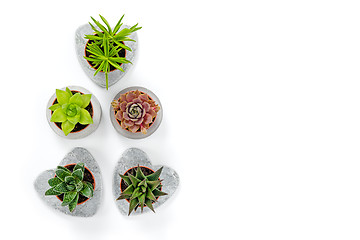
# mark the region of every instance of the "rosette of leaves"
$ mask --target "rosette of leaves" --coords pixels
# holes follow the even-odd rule
[[[162,171],[163,167],[153,173],[149,175],[145,175],[138,165],[135,176],[129,173],[128,172],[128,176],[119,174],[122,179],[126,182],[127,187],[120,195],[116,200],[128,199],[129,203],[129,216],[134,209],[136,210],[140,206],[142,213],[144,206],[149,207],[154,213],[153,203],[156,202],[158,197],[163,196],[168,194],[161,191],[161,180],[159,180],[160,175]]]
[[[76,124],[79,123],[83,125],[92,124],[93,120],[89,112],[85,109],[90,103],[91,98],[92,94],[83,94],[77,93],[73,94],[68,87],[65,91],[56,88],[57,103],[48,108],[53,112],[50,121],[53,122],[57,122],[61,123],[61,128],[65,135],[66,136],[74,129]]]
[[[93,196],[93,185],[89,182],[83,180],[85,168],[84,170],[84,163],[79,163],[74,166],[72,173],[69,169],[61,166],[58,166],[55,172],[56,176],[48,180],[48,184],[52,187],[46,191],[45,194],[46,196],[55,195],[59,195],[64,194],[63,201],[61,205],[64,206],[68,206],[70,212],[74,211],[77,205],[79,198],[80,193],[85,197],[89,198]]]
[[[108,89],[108,74],[110,71],[110,66],[111,66],[123,72],[124,72],[123,67],[122,69],[121,64],[132,63],[124,57],[120,57],[119,52],[123,49],[130,51],[132,51],[132,49],[124,44],[122,44],[126,41],[136,41],[128,37],[130,34],[142,28],[143,27],[136,27],[139,25],[137,24],[129,28],[124,28],[120,31],[119,31],[123,23],[121,23],[124,16],[124,14],[120,19],[116,25],[112,30],[108,22],[103,16],[99,15],[102,20],[106,26],[105,26],[98,21],[91,17],[96,26],[101,30],[99,31],[93,24],[89,23],[94,32],[94,35],[85,35],[85,39],[93,40],[91,44],[87,44],[86,49],[91,55],[88,57],[84,56],[85,59],[91,62],[96,70],[94,76],[100,71],[105,73],[106,85],[106,89]]]

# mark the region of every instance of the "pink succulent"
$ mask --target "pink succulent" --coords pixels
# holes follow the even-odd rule
[[[145,134],[155,119],[160,108],[147,94],[137,90],[135,91],[130,91],[124,94],[120,95],[120,99],[112,101],[112,106],[115,112],[115,118],[119,121],[122,128],[126,130],[130,131],[134,133],[140,131]]]

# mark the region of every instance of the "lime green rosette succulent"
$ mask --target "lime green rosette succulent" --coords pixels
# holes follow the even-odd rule
[[[91,98],[91,94],[72,93],[68,87],[65,91],[58,89],[56,91],[57,103],[48,108],[53,112],[50,121],[52,122],[61,123],[61,128],[66,137],[75,127],[79,123],[85,125],[92,124],[93,120],[89,112],[85,109],[90,103]]]

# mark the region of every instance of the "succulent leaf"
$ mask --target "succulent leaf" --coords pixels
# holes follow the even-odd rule
[[[130,172],[132,171],[127,171],[127,176],[120,174],[120,177],[124,180],[128,187],[124,190],[116,200],[121,200],[125,199],[129,201],[129,215],[135,208],[135,212],[140,205],[141,211],[143,211],[144,206],[148,206],[154,213],[153,203],[157,201],[157,197],[168,194],[160,191],[161,187],[161,180],[159,180],[160,175],[162,170],[162,168],[152,174],[146,176],[143,171],[142,167],[138,166],[135,172],[135,177]],[[155,180],[149,180],[147,176],[151,176],[151,179],[155,179],[156,175],[158,178]],[[142,177],[142,180],[138,179]]]
[[[135,41],[127,36],[129,36],[132,33],[141,29],[141,27],[137,28],[138,23],[130,28],[125,28],[118,32],[122,24],[121,22],[124,16],[122,16],[112,31],[109,23],[104,17],[100,15],[100,17],[106,26],[106,27],[92,17],[91,18],[94,23],[101,31],[97,30],[93,24],[89,23],[94,31],[94,35],[85,35],[85,38],[90,40],[93,42],[86,45],[86,52],[93,54],[88,57],[84,56],[85,59],[91,62],[93,66],[96,70],[94,76],[101,71],[105,73],[106,88],[108,91],[108,74],[110,70],[110,65],[119,70],[124,71],[120,66],[119,61],[115,60],[109,58],[115,57],[119,57],[120,50],[125,49],[130,51],[132,49],[120,42],[129,41]],[[122,60],[124,61],[120,63],[128,63],[127,60]]]
[[[133,198],[135,199],[130,200],[129,208],[129,212],[128,215],[130,215],[130,214],[137,205],[138,207],[139,201],[137,198]]]
[[[92,186],[90,187],[89,185],[85,184],[83,187],[83,188],[80,192],[82,195],[89,198],[90,196],[91,198],[93,193],[92,190]]]
[[[58,168],[55,172],[57,177],[62,181],[65,181],[65,177],[68,176],[72,175],[71,174],[70,172],[63,170],[65,169]]]
[[[61,124],[61,127],[66,137],[75,127],[75,124],[71,123],[71,122],[67,120]]]
[[[155,172],[145,177],[150,181],[153,181],[159,179],[160,176],[163,169],[163,167],[162,167]]]
[[[69,99],[70,99],[71,95],[68,91],[64,91],[59,89],[56,89],[56,95],[58,103],[61,105],[68,103]]]
[[[56,88],[56,95],[58,103],[53,105],[49,109],[53,112],[50,121],[53,122],[62,123],[61,128],[66,136],[74,129],[76,124],[80,123],[84,125],[93,123],[90,113],[84,108],[89,105],[91,98],[92,94],[85,94],[77,93],[73,94],[68,87],[65,91]]]
[[[75,192],[68,192],[64,194],[63,203],[64,204],[70,204],[70,202],[72,202],[77,195],[79,193]]]
[[[69,211],[72,212],[73,212],[76,207],[79,197],[79,194],[77,194],[73,201],[69,204]]]
[[[48,184],[52,187],[54,187],[62,182],[59,178],[56,177],[48,180]]]
[[[141,181],[132,175],[129,174],[130,181],[131,181],[134,188],[138,187],[137,186]]]
[[[148,207],[155,213],[152,203],[153,202],[149,199],[146,199],[145,202],[146,206]]]
[[[80,110],[80,115],[79,122],[84,125],[88,124],[92,124],[93,123],[93,119],[92,119],[90,114],[87,110],[83,109]]]
[[[70,191],[72,190],[69,190],[67,186],[69,186],[64,182],[61,183],[54,187],[54,190],[61,193],[65,193]]]
[[[78,169],[74,171],[73,170],[72,176],[73,176],[79,179],[79,180],[83,180],[84,172],[83,173],[82,169]]]
[[[60,107],[56,109],[53,113],[50,119],[51,122],[65,122],[67,120],[67,116],[65,112],[64,112]]]
[[[78,202],[79,198],[79,193],[88,198],[93,197],[93,186],[91,182],[83,181],[84,173],[85,168],[84,163],[79,163],[74,166],[72,171],[62,166],[58,166],[55,172],[57,175],[53,178],[48,180],[48,184],[52,187],[45,192],[45,196],[52,195],[59,195],[64,194],[61,205],[65,206],[69,205],[69,210],[72,211],[74,210]]]
[[[127,185],[131,185],[132,183],[129,177],[124,175],[119,174],[121,178],[125,181]]]
[[[57,192],[59,191],[54,190],[54,187],[49,189],[45,192],[46,197],[47,196],[54,195],[58,195],[62,193]]]
[[[73,170],[74,171],[79,170],[77,169],[82,169],[80,170],[85,171],[85,168],[84,163],[79,163],[77,164],[76,164]]]

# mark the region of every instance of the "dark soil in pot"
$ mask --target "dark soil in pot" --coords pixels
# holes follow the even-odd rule
[[[86,128],[90,124],[84,125],[77,123],[74,128],[71,132],[72,133],[78,132]],[[93,107],[91,101],[90,104],[84,109],[87,110],[89,112],[91,117],[93,117]],[[62,123],[58,122],[55,122],[55,125],[60,129],[62,129],[61,126]],[[73,94],[78,93],[84,94],[78,91],[71,91]],[[56,104],[58,103],[57,98],[56,98],[53,103],[52,105]],[[53,111],[50,113],[53,114]]]
[[[95,189],[95,180],[93,175],[88,168],[85,167],[83,182],[84,181],[90,182],[93,186],[94,191]],[[79,198],[77,206],[87,201],[89,198],[86,197],[80,194],[79,193]],[[76,164],[71,164],[64,166],[64,167],[68,169],[72,172]],[[58,195],[57,198],[61,201],[63,201],[64,194],[60,194],[62,195]]]
[[[87,51],[87,45],[92,43],[95,41],[93,40],[88,40],[88,41],[85,46],[85,55],[86,57],[90,57],[91,53]],[[122,48],[119,52],[119,54],[118,52],[119,57],[126,57],[126,49],[124,49]],[[95,69],[96,71],[97,67],[96,69],[92,62],[87,60],[87,61],[91,67]],[[110,66],[110,72],[114,71],[115,70],[117,69],[111,65]],[[124,41],[123,43],[122,41],[121,43],[125,45]],[[101,46],[100,48],[104,51],[104,50]],[[123,63],[119,64],[119,66],[123,65],[121,64]],[[102,70],[101,72],[103,72]]]

